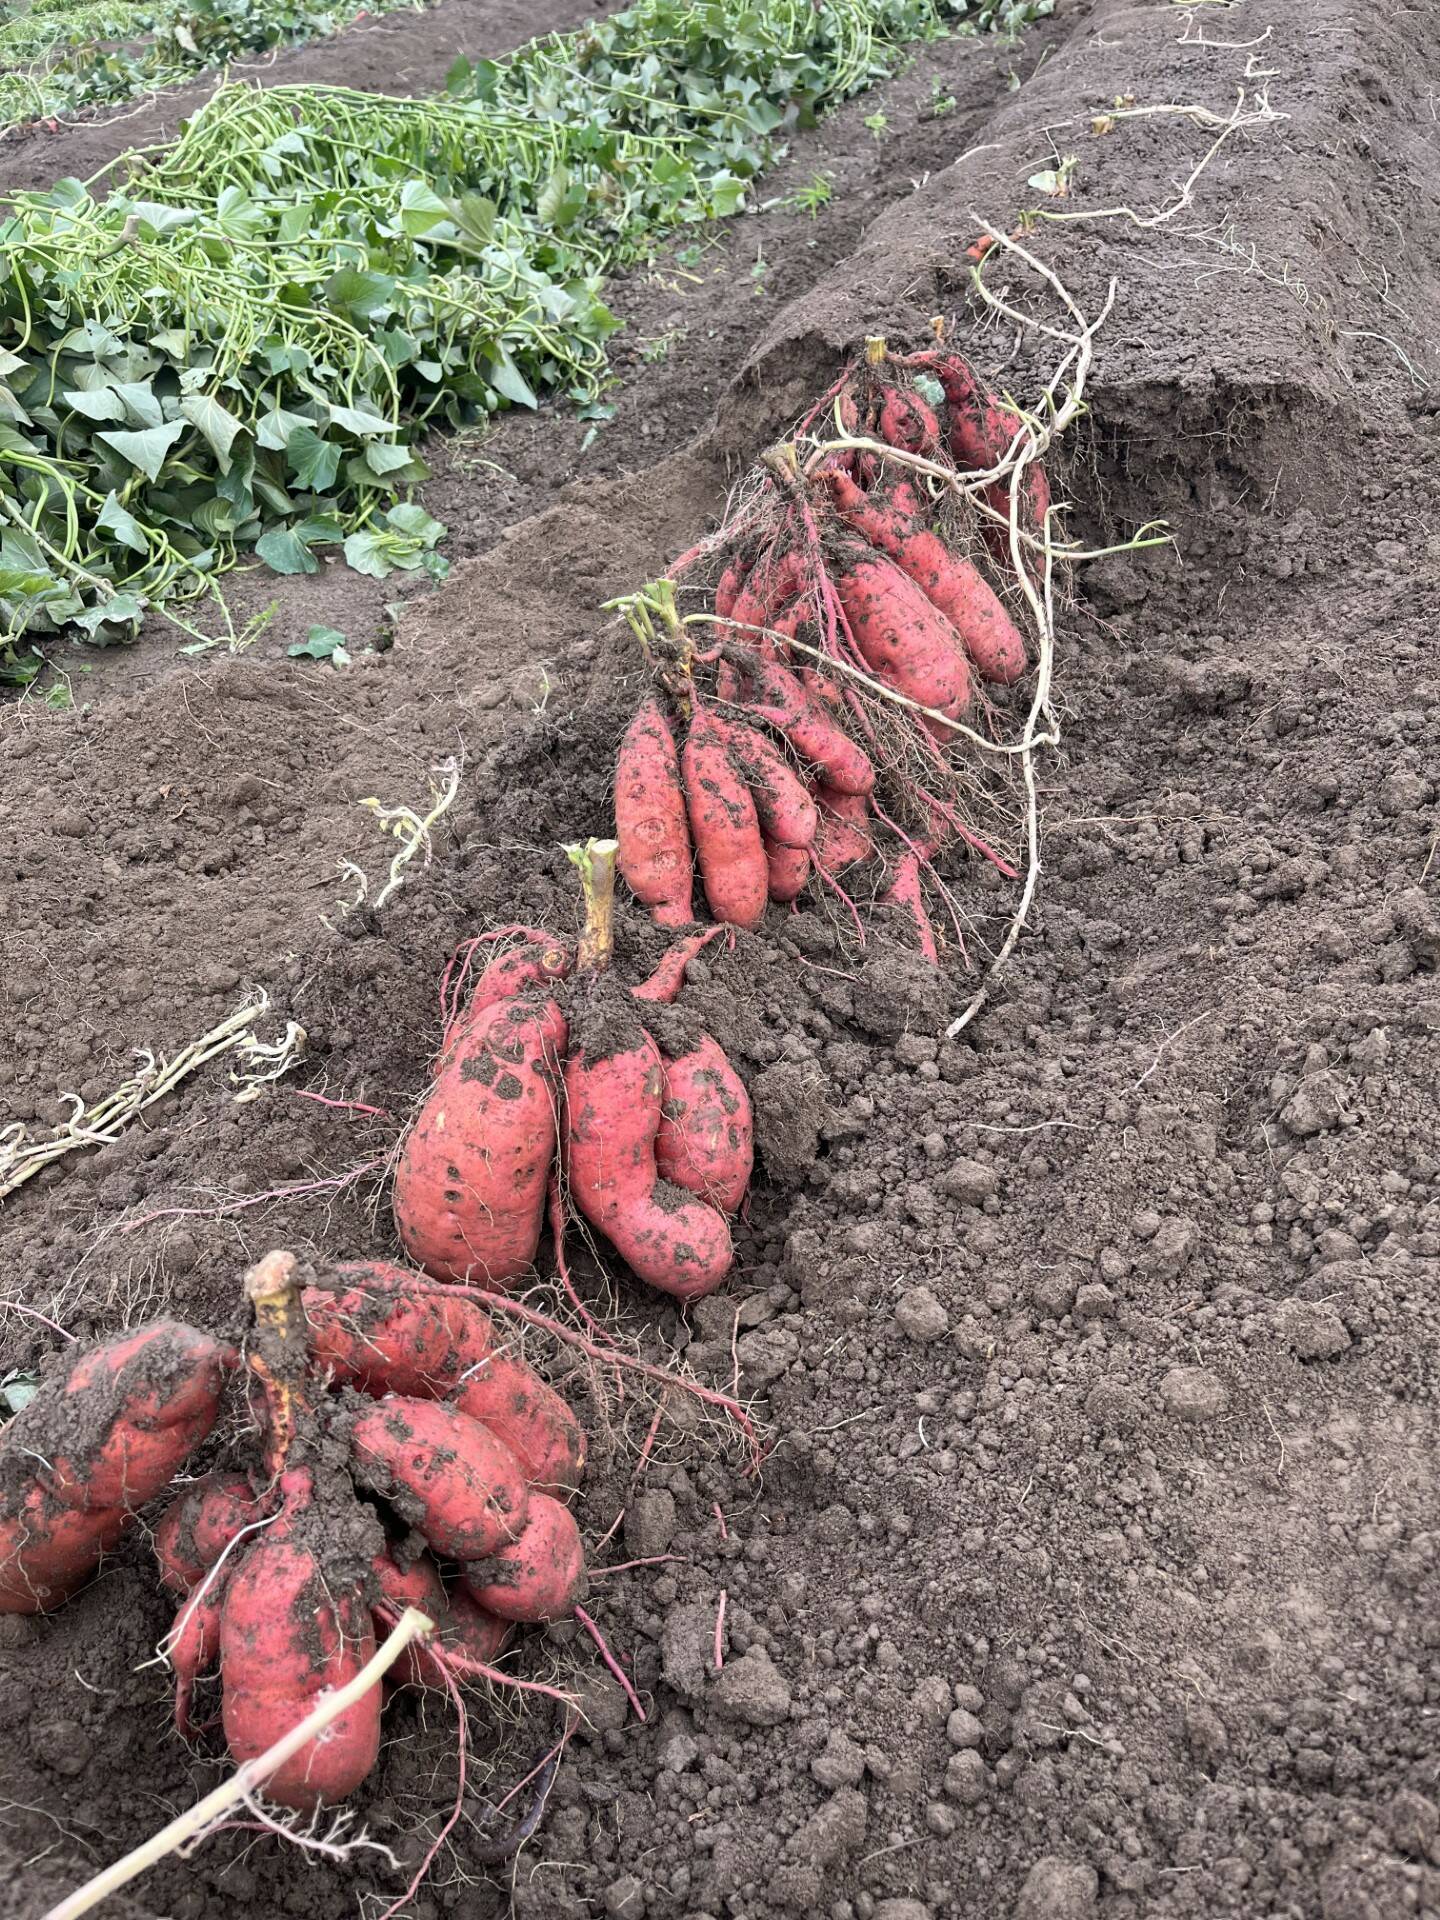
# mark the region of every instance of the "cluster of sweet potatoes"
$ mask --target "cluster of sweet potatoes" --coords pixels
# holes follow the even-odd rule
[[[807,459],[791,445],[767,455],[761,493],[718,542],[724,566],[713,591],[713,613],[685,618],[710,628],[710,645],[694,648],[664,594],[655,606],[671,630],[652,651],[658,684],[631,720],[618,753],[615,806],[620,868],[631,890],[663,927],[690,923],[696,870],[711,917],[743,929],[758,927],[770,902],[793,902],[816,873],[833,885],[847,870],[881,858],[889,884],[883,898],[914,913],[924,951],[936,957],[918,878],[938,847],[964,833],[946,764],[946,753],[981,689],[1011,686],[1027,671],[1026,644],[1001,595],[955,539],[957,492],[945,480],[987,474],[1005,465],[1020,425],[960,356],[939,347],[896,357],[875,340],[817,410],[860,446],[815,441]],[[982,526],[1001,582],[1010,550],[1011,478],[975,481]],[[1027,535],[1043,533],[1050,503],[1044,470],[1030,462],[1015,471],[1016,518]],[[877,709],[878,688],[897,697]]]
[[[702,1033],[678,1052],[663,1053],[642,1009],[675,1000],[689,962],[715,929],[678,941],[648,980],[625,992],[608,973],[615,843],[593,842],[578,854],[586,886],[589,923],[577,948],[538,929],[510,929],[515,945],[484,969],[461,1015],[451,1022],[435,1077],[402,1148],[393,1189],[399,1235],[410,1257],[434,1277],[505,1291],[532,1270],[547,1214],[559,1243],[566,1218],[565,1197],[643,1282],[685,1301],[718,1287],[734,1263],[729,1219],[745,1197],[753,1161],[753,1122],[746,1088],[716,1040]]]
[[[302,1290],[292,1254],[268,1254],[246,1276],[256,1318],[245,1367],[265,1456],[251,1471],[214,1470],[177,1490],[153,1531],[161,1582],[183,1602],[166,1648],[176,1675],[176,1725],[191,1735],[197,1682],[218,1666],[224,1739],[237,1762],[257,1758],[329,1693],[352,1679],[375,1651],[376,1632],[413,1604],[435,1623],[433,1636],[408,1648],[396,1677],[419,1685],[489,1675],[514,1625],[564,1616],[583,1594],[586,1555],[567,1502],[584,1470],[585,1438],[565,1402],[511,1351],[476,1302],[427,1288],[422,1277],[387,1265],[351,1265]],[[33,1401],[0,1440],[0,1612],[53,1609],[87,1578],[140,1506],[165,1490],[215,1423],[240,1356],[192,1329],[167,1321],[95,1350]],[[379,1752],[381,1693],[373,1687],[265,1781],[268,1797],[304,1809],[343,1798],[369,1774]]]

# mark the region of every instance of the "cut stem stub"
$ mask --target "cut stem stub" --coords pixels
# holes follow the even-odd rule
[[[585,908],[585,922],[578,947],[578,968],[581,973],[599,973],[608,968],[613,952],[615,869],[618,842],[612,839],[592,839],[583,844],[567,845],[564,851],[580,872]]]
[[[296,1429],[297,1416],[306,1404],[304,1386],[308,1365],[308,1344],[295,1254],[273,1249],[247,1270],[243,1281],[255,1315],[256,1332],[248,1358],[252,1374],[260,1381],[264,1395],[269,1467],[276,1476],[285,1468]]]

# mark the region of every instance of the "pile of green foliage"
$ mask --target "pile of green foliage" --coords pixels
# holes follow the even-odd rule
[[[332,35],[356,16],[356,0],[347,5],[324,4],[322,0],[78,0],[31,0],[10,7],[0,0],[0,130],[86,107],[118,103],[137,94],[179,84],[237,57]],[[371,0],[362,10],[371,16],[422,0]]]
[[[600,297],[604,274],[648,255],[667,232],[735,212],[791,130],[893,67],[905,43],[941,32],[967,0],[700,0],[647,0],[573,36],[547,38],[500,62],[460,63],[447,99],[402,101],[325,88],[221,89],[165,152],[130,157],[122,183],[102,193],[73,180],[0,209],[0,642],[12,679],[35,669],[16,641],[69,627],[99,642],[129,636],[147,607],[209,592],[243,549],[282,572],[314,571],[330,546],[368,573],[443,565],[433,548],[442,529],[408,495],[427,472],[412,443],[426,421],[465,422],[560,391],[582,401],[596,391],[615,321]]]

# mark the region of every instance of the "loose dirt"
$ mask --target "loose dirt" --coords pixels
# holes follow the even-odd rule
[[[5,720],[11,810],[3,978],[14,1117],[42,1126],[114,1084],[133,1048],[176,1048],[262,984],[310,1036],[308,1064],[261,1100],[234,1105],[221,1069],[190,1082],[118,1143],[43,1176],[0,1213],[4,1366],[62,1365],[64,1344],[25,1305],[86,1339],[163,1312],[235,1333],[241,1268],[267,1245],[321,1260],[394,1253],[382,1171],[437,1044],[439,970],[456,941],[499,922],[575,924],[564,842],[604,830],[613,747],[643,682],[632,648],[600,603],[652,576],[722,512],[727,487],[870,332],[918,340],[929,315],[1004,384],[1032,393],[1045,357],[967,306],[963,248],[1023,206],[1089,218],[1042,222],[1031,237],[1089,315],[1116,301],[1097,343],[1089,414],[1052,472],[1078,531],[1097,545],[1168,519],[1174,547],[1087,563],[1058,615],[1062,750],[1044,761],[1040,910],[993,1005],[954,1043],[941,1038],[977,975],[952,951],[943,974],[876,936],[862,954],[825,910],[773,916],[731,953],[711,947],[681,1005],[725,1046],[751,1086],[761,1173],[739,1233],[741,1274],[690,1316],[613,1282],[614,1309],[649,1352],[753,1396],[776,1441],[758,1483],[719,1430],[682,1414],[636,1474],[654,1407],[526,1342],[598,1432],[581,1517],[599,1562],[677,1557],[597,1582],[591,1608],[639,1689],[648,1720],[636,1724],[588,1641],[561,1627],[535,1639],[532,1669],[579,1685],[591,1725],[570,1751],[535,1842],[498,1877],[479,1864],[487,1807],[530,1769],[549,1727],[478,1706],[467,1817],[411,1911],[418,1915],[1080,1920],[1185,1915],[1325,1919],[1439,1912],[1436,1277],[1440,1277],[1435,116],[1440,27],[1428,7],[1265,0],[1227,8],[1068,6],[1015,51],[951,43],[796,155],[837,172],[835,199],[814,224],[777,211],[735,224],[686,282],[672,265],[620,296],[636,325],[615,414],[584,453],[583,422],[507,421],[483,457],[511,476],[475,479],[474,544],[440,590],[406,602],[390,647],[343,672],[286,662],[280,642],[351,590],[323,573],[239,658],[175,664],[154,640],[90,677],[88,710]],[[218,1776],[171,1732],[163,1671],[148,1662],[167,1616],[142,1539],[53,1620],[0,1620],[0,1911],[30,1915],[189,1803]],[[374,1856],[304,1861],[273,1837],[239,1829],[135,1890],[130,1910],[192,1920],[226,1913],[374,1916],[404,1887]],[[357,1805],[369,1833],[413,1868],[457,1784],[451,1708],[399,1696],[379,1769]],[[461,792],[433,858],[377,916],[337,905],[390,859],[356,801],[420,802],[429,767],[463,751]],[[1002,935],[1013,897],[978,870],[955,871],[974,968]],[[655,956],[649,928],[625,916],[618,963],[634,976]],[[1026,184],[1077,156],[1068,200]],[[960,104],[939,121],[919,117],[941,76]],[[577,1256],[577,1284],[598,1307],[612,1284]]]

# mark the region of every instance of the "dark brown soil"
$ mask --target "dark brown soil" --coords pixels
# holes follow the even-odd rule
[[[797,913],[695,967],[683,1006],[727,1047],[755,1101],[760,1167],[733,1284],[686,1316],[610,1282],[635,1338],[753,1396],[776,1442],[758,1486],[708,1425],[666,1422],[638,1475],[652,1404],[607,1396],[541,1340],[533,1350],[597,1430],[581,1521],[606,1562],[679,1556],[596,1584],[590,1605],[646,1702],[644,1725],[569,1626],[535,1638],[528,1668],[577,1683],[591,1719],[517,1868],[483,1867],[484,1803],[528,1770],[549,1729],[531,1717],[495,1751],[490,1710],[473,1710],[469,1812],[412,1913],[977,1920],[1253,1916],[1332,1920],[1440,1913],[1435,1358],[1440,1201],[1435,629],[1440,561],[1433,342],[1440,335],[1433,11],[1347,0],[1190,7],[1067,7],[1022,49],[1013,95],[993,44],[930,49],[885,98],[890,140],[838,119],[794,165],[837,170],[836,200],[814,226],[774,213],[734,225],[701,288],[625,290],[649,332],[689,324],[668,359],[627,366],[616,417],[584,456],[573,420],[510,421],[488,446],[516,485],[476,481],[475,556],[401,615],[395,647],[342,673],[287,665],[266,633],[248,655],[175,667],[153,642],[101,675],[88,712],[13,711],[3,741],[12,827],[3,957],[15,1117],[43,1126],[118,1080],[138,1045],[174,1050],[261,983],[310,1036],[308,1064],[250,1105],[212,1067],[119,1141],[20,1191],[3,1209],[2,1365],[63,1364],[60,1341],[26,1306],[86,1339],[164,1312],[237,1331],[240,1268],[270,1244],[314,1258],[393,1254],[381,1170],[439,1039],[438,972],[456,940],[500,922],[575,923],[564,842],[604,829],[613,746],[642,674],[599,602],[653,575],[720,513],[728,483],[818,392],[864,333],[918,339],[931,312],[958,311],[968,350],[1022,394],[1045,362],[966,310],[962,253],[981,214],[1008,225],[1038,169],[1079,156],[1069,210],[1135,211],[1041,228],[1032,243],[1092,317],[1116,290],[1058,489],[1097,544],[1167,516],[1176,547],[1087,564],[1059,621],[1064,747],[1045,761],[1041,909],[995,1004],[954,1044],[940,1037],[974,983],[877,940],[857,956],[825,913]],[[0,1835],[12,1858],[2,1910],[33,1915],[219,1777],[169,1731],[164,1674],[148,1661],[168,1613],[138,1539],[53,1619],[0,1621]],[[222,1834],[136,1887],[136,1915],[380,1913],[407,1881],[370,1854],[336,1867],[249,1830]],[[398,1698],[360,1818],[411,1869],[449,1813],[456,1779],[450,1708]],[[463,749],[465,776],[433,861],[378,914],[338,914],[341,858],[379,877],[389,853],[360,797],[419,802],[432,764]],[[1092,125],[1122,102],[1230,113],[1239,92],[1262,119],[1230,136],[1176,205],[1218,127],[1171,111]],[[977,947],[997,944],[1012,897],[965,873]],[[345,583],[324,575],[281,618],[303,627]],[[945,121],[916,121],[937,71],[962,103]],[[619,966],[646,966],[655,937],[624,917]],[[756,235],[779,262],[759,299],[745,283]]]

